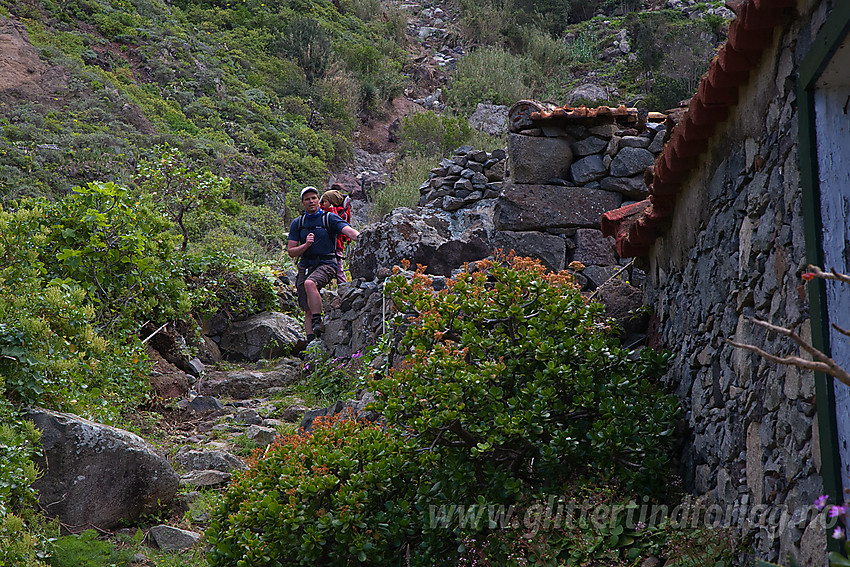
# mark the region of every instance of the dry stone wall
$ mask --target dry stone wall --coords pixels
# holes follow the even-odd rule
[[[383,294],[383,282],[394,265],[401,265],[403,259],[425,266],[437,289],[465,263],[491,257],[497,249],[539,259],[551,270],[564,270],[575,260],[585,266],[574,274],[584,290],[595,290],[620,272],[622,279],[638,284],[644,279],[644,271],[630,266],[620,271],[627,263],[616,255],[613,238],[603,236],[598,227],[602,212],[619,207],[627,199],[641,199],[647,192],[641,171],[660,152],[665,126],[659,123],[651,124],[642,131],[617,125],[611,117],[611,123],[586,127],[532,129],[510,135],[508,149],[486,152],[467,146],[459,148],[435,167],[420,188],[420,208],[395,210],[376,224],[365,227],[350,260],[353,280],[334,291],[325,290],[326,331],[323,339],[334,357],[346,357],[374,344],[380,336],[390,307]],[[633,296],[625,292],[611,295],[611,314],[625,317],[634,301],[620,301],[619,296]]]
[[[669,232],[652,248],[645,300],[656,309],[657,334],[654,345],[674,351],[675,359],[666,381],[682,400],[690,432],[681,467],[686,489],[699,496],[704,504],[722,510],[724,521],[751,536],[757,556],[784,564],[790,553],[803,565],[824,565],[826,538],[823,527],[811,521],[811,503],[822,493],[813,374],[809,372],[777,365],[728,345],[726,339],[753,344],[778,355],[797,355],[799,350],[788,341],[750,323],[751,316],[809,334],[807,309],[803,299],[800,275],[806,265],[800,193],[795,76],[810,39],[808,28],[797,23],[784,29],[775,50],[767,52],[760,67],[751,72],[754,81],[740,94],[740,102],[709,148],[708,157],[693,174],[678,201],[676,217]]]

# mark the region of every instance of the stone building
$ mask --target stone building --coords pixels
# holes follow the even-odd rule
[[[847,35],[850,24],[850,3],[821,0],[742,0],[734,3],[737,17],[730,25],[727,43],[722,47],[650,172],[649,198],[604,214],[603,232],[615,236],[620,256],[646,258],[645,301],[655,309],[653,343],[675,352],[675,362],[666,379],[684,402],[690,433],[681,466],[687,489],[719,508],[739,511],[733,522],[751,536],[759,558],[787,563],[789,554],[805,565],[826,565],[827,536],[821,522],[812,521],[811,502],[825,492],[833,503],[842,502],[850,484],[848,449],[850,388],[828,377],[773,363],[726,343],[728,338],[782,356],[799,354],[793,342],[752,323],[752,317],[795,330],[847,367],[850,360],[845,338],[829,328],[830,322],[848,328],[848,288],[816,280],[806,286],[800,276],[810,263],[847,272],[850,189],[847,100],[850,89]]]

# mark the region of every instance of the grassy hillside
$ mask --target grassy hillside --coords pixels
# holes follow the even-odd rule
[[[204,2],[181,1],[169,4],[156,0],[83,0],[31,2],[0,1],[0,15],[12,15],[26,24],[30,38],[47,64],[67,70],[68,91],[31,100],[7,100],[0,116],[0,191],[5,198],[34,194],[61,195],[74,185],[97,180],[127,181],[139,160],[152,157],[151,147],[164,143],[181,148],[190,159],[232,179],[232,193],[261,201],[269,194],[286,192],[291,186],[323,182],[329,166],[347,159],[357,114],[377,110],[381,101],[399,94],[406,78],[401,74],[403,21],[364,0],[334,4],[325,0]]]

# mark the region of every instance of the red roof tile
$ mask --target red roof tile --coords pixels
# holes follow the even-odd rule
[[[772,43],[774,28],[781,22],[782,14],[781,9],[795,6],[794,0],[743,0],[733,5],[738,17],[730,23],[727,42],[712,61],[707,74],[702,78],[696,95],[691,99],[688,111],[672,132],[670,139],[656,160],[649,185],[649,200],[604,213],[601,222],[603,234],[616,236],[616,248],[621,257],[643,256],[669,223],[677,195],[696,162],[696,158],[705,151],[708,139],[714,134],[717,124],[727,119],[729,108],[738,103],[738,88],[748,81],[750,72],[758,63],[764,50]]]

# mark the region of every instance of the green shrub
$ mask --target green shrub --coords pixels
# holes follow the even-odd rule
[[[40,454],[40,433],[31,422],[20,418],[4,398],[0,398],[0,417],[3,421],[0,425],[0,517],[34,506],[37,501],[37,493],[31,486],[39,476],[31,458]]]
[[[302,385],[312,394],[330,403],[354,397],[356,390],[365,386],[365,375],[368,368],[368,358],[364,361],[364,354],[359,351],[348,357],[338,357],[332,358],[313,343],[307,350],[307,362],[303,365]]]
[[[479,102],[489,101],[495,104],[511,105],[519,100],[533,98],[539,77],[539,70],[533,60],[526,56],[513,54],[501,48],[481,48],[471,52],[459,60],[456,73],[450,82],[446,92],[446,101],[449,106],[464,114],[471,114]]]
[[[479,522],[462,511],[457,525],[440,521],[442,506],[527,506],[546,492],[563,495],[581,477],[612,479],[646,491],[665,491],[659,482],[668,459],[666,445],[677,410],[672,398],[659,392],[655,380],[666,365],[666,356],[647,351],[634,361],[610,339],[599,305],[586,303],[566,274],[546,274],[538,262],[512,258],[509,265],[478,263],[479,272],[462,274],[436,294],[428,276],[396,274],[385,287],[401,312],[395,323],[408,326],[392,367],[385,365],[368,388],[379,398],[374,407],[386,420],[386,426],[357,424],[337,418],[314,425],[313,436],[288,436],[260,459],[230,488],[206,535],[213,548],[209,558],[211,566],[310,564],[339,565],[442,565],[456,562],[470,543],[487,541],[495,535],[487,521]],[[621,556],[630,535],[585,528],[585,540],[566,535],[548,549],[562,562],[575,554],[588,564]],[[519,535],[502,549],[518,549]]]
[[[238,477],[227,492],[220,507],[213,515],[206,537],[212,548],[207,560],[214,567],[308,565],[346,566],[351,565],[395,565],[404,557],[405,545],[415,532],[410,520],[414,480],[421,474],[410,441],[399,429],[321,418],[314,422],[312,436],[290,435],[276,441],[261,460],[254,459],[250,470]]]
[[[45,554],[42,550],[44,543],[38,536],[33,533],[23,518],[9,513],[0,511],[0,565],[7,566],[48,567],[42,560]]]
[[[432,111],[410,113],[402,119],[400,136],[404,152],[421,156],[435,156],[442,157],[463,144],[470,134],[470,128],[466,120],[461,117],[455,117],[437,114]]]
[[[42,207],[46,203],[31,202],[14,212],[0,211],[0,314],[0,371],[4,395],[11,401],[44,405],[53,409],[112,420],[122,407],[136,403],[146,394],[148,387],[143,349],[134,340],[134,334],[120,333],[113,338],[100,334],[95,327],[97,311],[88,293],[72,279],[57,277],[56,248],[51,240],[57,231],[70,229],[60,223],[50,210]],[[107,304],[113,306],[111,296],[106,296]]]
[[[407,356],[404,365],[373,385],[379,398],[378,408],[391,424],[402,423],[413,431],[424,446],[444,447],[447,454],[455,453],[476,464],[479,472],[474,486],[478,494],[498,494],[511,485],[518,491],[523,483],[557,485],[579,475],[620,479],[627,487],[652,488],[664,476],[669,456],[667,446],[678,410],[673,398],[661,392],[657,381],[665,368],[668,357],[646,348],[635,361],[609,337],[599,304],[587,304],[566,274],[547,274],[538,263],[515,257],[509,265],[494,264],[473,274],[463,273],[438,294],[432,291],[429,278],[419,273],[409,280],[400,274],[391,278],[385,289],[410,323],[399,350]]]
[[[49,227],[41,254],[48,277],[74,282],[83,287],[96,309],[99,319],[112,324],[136,326],[138,319],[151,315],[161,322],[187,310],[188,304],[184,301],[182,280],[172,274],[173,239],[166,231],[171,225],[142,201],[133,199],[126,188],[109,183],[91,183],[84,187],[78,187],[73,194],[49,209]]]
[[[275,275],[269,267],[221,253],[199,256],[191,255],[186,257],[183,266],[183,277],[185,278],[192,304],[192,312],[201,318],[218,313],[224,314],[231,319],[238,319],[264,311],[279,311],[284,308],[279,301],[274,288]]]

